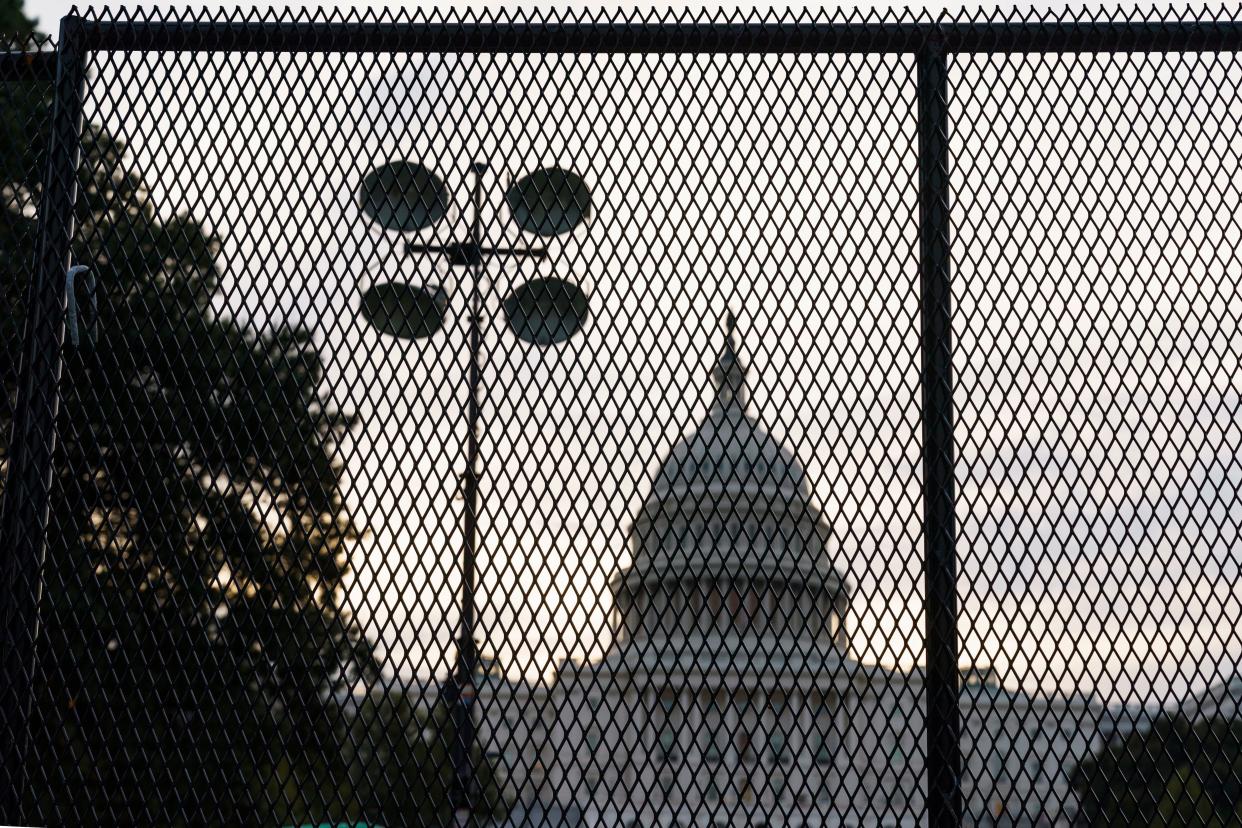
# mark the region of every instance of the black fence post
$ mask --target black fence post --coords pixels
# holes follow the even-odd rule
[[[70,260],[84,102],[86,50],[82,20],[67,16],[61,23],[50,137],[39,216],[36,256],[26,303],[27,314],[10,449],[7,483],[0,519],[0,549],[5,550],[4,640],[0,699],[0,731],[4,754],[0,823],[23,824],[22,806],[37,627],[56,430],[64,333],[65,277]]]
[[[932,33],[917,57],[919,206],[922,378],[923,410],[926,672],[928,816],[930,828],[946,828],[961,825],[960,735],[955,540],[954,451],[951,313],[947,54],[942,39]]]

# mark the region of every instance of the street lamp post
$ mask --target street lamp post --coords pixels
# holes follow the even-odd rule
[[[476,772],[471,752],[476,736],[471,704],[476,693],[474,678],[478,662],[475,628],[476,553],[478,548],[480,391],[482,363],[483,268],[488,257],[546,258],[546,248],[487,247],[482,230],[483,178],[489,167],[483,162],[472,163],[471,212],[468,239],[443,246],[407,242],[405,254],[444,256],[451,266],[467,268],[472,275],[469,296],[465,467],[460,480],[463,497],[460,614],[455,671],[444,693],[451,712],[454,736],[449,752],[454,774],[451,800],[457,825],[468,825],[474,809]],[[447,213],[449,198],[446,186],[433,172],[414,162],[398,161],[376,168],[364,178],[359,195],[362,212],[388,231],[415,233],[437,224]],[[505,196],[512,220],[525,232],[545,238],[566,234],[590,218],[590,191],[580,177],[569,171],[550,166],[524,176],[507,189]],[[501,303],[509,328],[522,340],[542,347],[564,342],[585,324],[590,309],[583,289],[567,280],[544,277],[521,284]],[[362,314],[379,332],[408,340],[432,336],[443,324],[448,296],[442,286],[383,281],[370,287],[362,297]]]

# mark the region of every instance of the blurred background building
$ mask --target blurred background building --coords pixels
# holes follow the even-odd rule
[[[483,741],[518,803],[510,823],[621,826],[729,826],[914,825],[922,817],[925,799],[922,675],[859,662],[849,655],[847,628],[852,585],[833,564],[832,524],[814,502],[801,463],[747,411],[747,372],[736,349],[731,329],[711,374],[716,396],[704,421],[665,458],[630,532],[631,563],[612,580],[614,642],[603,660],[563,664],[550,686],[511,681],[493,669],[480,691]],[[1006,690],[990,669],[963,672],[964,797],[971,824],[1004,825],[1066,824],[1076,808],[1068,773],[1101,742],[1105,710],[1088,696],[1038,696]]]

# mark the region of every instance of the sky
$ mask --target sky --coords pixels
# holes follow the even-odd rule
[[[93,5],[75,0],[25,0],[26,12],[36,19],[44,31],[55,33],[59,19],[74,8],[85,9]],[[563,5],[548,3],[494,3],[472,4],[456,2],[435,2],[418,5],[423,9],[465,10],[470,8],[504,12],[518,10],[563,10]],[[873,2],[845,5],[830,3],[793,2],[775,7],[793,13],[839,9],[854,10],[900,10],[912,5],[898,2]],[[594,1],[573,3],[574,8],[580,10],[632,11],[639,14],[667,10],[667,4],[641,3],[603,3]],[[1021,12],[1059,10],[1063,5],[1047,2],[1017,3],[1007,2],[987,4],[988,11],[1004,14],[1017,10]],[[330,2],[295,2],[277,4],[279,8],[301,9],[334,8],[402,8],[385,4]],[[728,2],[718,3],[687,2],[676,7],[691,10],[720,10],[725,13],[766,8]],[[914,4],[914,8],[926,10],[933,14],[945,11],[951,14],[977,8],[977,4],[954,2]],[[194,10],[251,9],[255,4],[238,2],[207,2],[188,4]],[[187,4],[145,3],[140,8],[153,9],[186,8]],[[1112,9],[1108,4],[1094,2],[1074,5],[1076,9]],[[1170,10],[1196,8],[1192,3],[1169,3],[1161,7]],[[138,8],[137,4],[119,4],[128,8]],[[104,4],[96,3],[96,7],[118,4]]]
[[[545,263],[492,263],[486,275],[484,458],[480,600],[482,637],[511,675],[544,678],[565,658],[597,658],[610,643],[608,581],[628,562],[627,531],[664,453],[704,415],[725,310],[735,311],[753,388],[751,412],[801,460],[834,533],[833,562],[854,583],[850,647],[861,661],[908,667],[921,658],[922,602],[915,135],[911,60],[903,57],[245,56],[108,56],[95,62],[86,112],[125,139],[165,213],[189,211],[222,237],[226,287],[219,308],[260,327],[291,319],[309,327],[327,360],[331,403],[359,415],[360,427],[341,447],[348,497],[371,531],[357,548],[351,601],[397,673],[414,678],[441,670],[452,640],[465,343],[464,274],[438,262],[401,256],[402,240],[370,224],[357,208],[357,186],[368,169],[395,158],[417,159],[442,174],[456,200],[449,217],[418,240],[449,241],[465,233],[466,166],[487,161],[485,231],[497,243],[524,244],[499,196],[514,178],[548,163],[574,168],[593,188],[592,223],[552,243]],[[1010,688],[1092,692],[1109,701],[1169,700],[1218,682],[1240,658],[1237,529],[1242,522],[1238,366],[1238,157],[1241,69],[1229,55],[1198,58],[970,58],[951,64],[954,184],[959,559],[963,660],[994,666]],[[576,280],[592,297],[589,328],[563,348],[542,350],[519,343],[499,323],[499,299],[520,282],[546,274]],[[424,343],[398,343],[372,331],[358,318],[359,295],[377,280],[444,284],[452,295],[446,330]],[[46,3],[28,9],[46,22],[64,10]]]

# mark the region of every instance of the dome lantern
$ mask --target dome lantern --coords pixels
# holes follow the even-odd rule
[[[726,339],[711,373],[711,379],[717,394],[715,403],[719,406],[726,406],[733,402],[744,409],[747,403],[747,396],[745,383],[747,372],[738,355],[734,339],[736,318],[730,310],[725,319]]]

